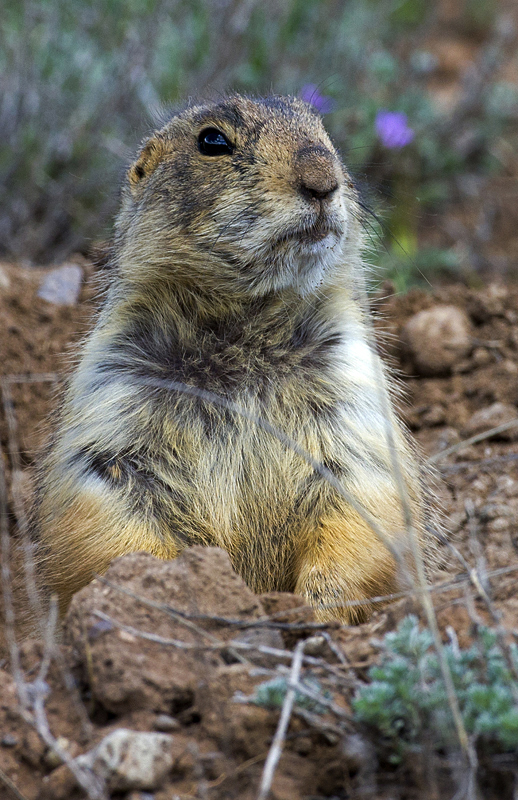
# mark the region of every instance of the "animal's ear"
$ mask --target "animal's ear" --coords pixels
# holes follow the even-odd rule
[[[136,193],[140,185],[152,174],[167,152],[166,144],[163,140],[156,138],[151,138],[144,146],[137,159],[131,166],[128,173],[128,177],[132,194]]]

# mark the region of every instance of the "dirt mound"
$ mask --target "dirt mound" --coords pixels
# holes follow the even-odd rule
[[[88,773],[76,758],[104,742],[100,752],[113,788],[130,800],[188,798],[256,798],[263,768],[279,718],[278,681],[286,682],[298,642],[308,639],[299,679],[308,694],[295,706],[270,796],[279,800],[359,797],[432,799],[452,795],[452,767],[446,755],[436,757],[434,785],[421,756],[396,766],[374,744],[374,735],[352,722],[350,701],[378,652],[372,641],[391,629],[416,605],[409,597],[392,604],[359,628],[317,624],[311,611],[295,596],[282,593],[254,596],[232,569],[224,551],[194,548],[174,562],[162,562],[142,553],[115,560],[107,574],[76,594],[66,620],[61,644],[49,650],[41,639],[25,641],[19,656],[29,708],[43,709],[49,729],[21,712],[15,684],[0,651],[0,798],[69,800],[86,796],[76,783]],[[442,566],[432,576],[434,605],[445,642],[454,634],[461,648],[470,644],[476,620],[490,621],[497,614],[508,631],[518,628],[518,600],[515,596],[515,575],[518,568],[518,455],[514,422],[518,415],[518,289],[492,284],[480,291],[458,286],[392,297],[389,286],[373,301],[382,347],[404,387],[399,410],[439,476],[433,500],[441,505],[451,544],[441,544]],[[9,480],[9,522],[16,542],[16,522],[20,522],[20,502],[29,497],[34,457],[44,437],[44,421],[55,404],[55,388],[71,364],[76,343],[90,326],[99,291],[92,265],[79,260],[84,277],[80,299],[75,305],[55,305],[37,295],[46,272],[3,265],[0,275],[0,363],[3,406],[0,415],[0,438]],[[481,776],[484,797],[510,800],[516,759],[510,757]],[[129,782],[135,760],[147,753],[157,770],[145,786]],[[490,610],[471,587],[466,570],[477,564],[491,598]],[[159,733],[172,739],[126,739],[133,732]],[[10,478],[19,452],[21,469],[14,498]],[[116,742],[105,738],[118,730],[130,731]],[[310,697],[317,685],[320,705]]]
[[[332,671],[339,663],[339,626],[318,624],[301,598],[280,593],[255,596],[232,569],[227,553],[218,549],[194,547],[171,563],[140,553],[115,560],[103,579],[96,580],[76,595],[64,623],[63,665],[54,665],[46,678],[48,697],[46,711],[54,734],[71,757],[90,751],[116,729],[171,733],[172,764],[153,789],[157,799],[192,796],[193,787],[201,785],[215,798],[253,798],[277,722],[278,710],[244,702],[279,664],[289,666],[293,653],[285,647],[285,635],[291,645],[314,634],[308,662]],[[69,769],[56,764],[56,757],[17,713],[14,681],[4,672],[0,677],[2,696],[0,707],[0,767],[31,798],[72,798],[82,796]],[[340,737],[331,735],[332,723],[322,714],[318,729],[310,730],[303,716],[294,718],[273,795],[280,800],[340,791],[347,772]],[[27,643],[21,651],[24,671],[33,673],[43,654],[40,643]],[[78,692],[89,711],[89,723],[83,731],[77,710]],[[63,674],[73,675],[76,691],[67,691]],[[349,708],[345,694],[342,698],[344,716]],[[321,632],[335,636],[327,642]]]

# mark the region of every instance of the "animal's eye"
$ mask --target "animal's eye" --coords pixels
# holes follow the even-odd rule
[[[233,152],[233,147],[223,133],[215,128],[208,128],[203,130],[202,130],[198,137],[198,146],[201,153],[208,156],[231,155]]]

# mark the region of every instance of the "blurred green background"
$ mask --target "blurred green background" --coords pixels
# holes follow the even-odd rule
[[[109,237],[121,176],[141,138],[153,127],[157,113],[189,97],[208,98],[228,89],[260,94],[272,92],[303,95],[325,113],[325,123],[361,189],[376,275],[393,278],[397,289],[438,276],[470,277],[491,270],[511,275],[517,264],[512,258],[503,263],[491,248],[495,219],[470,218],[469,209],[484,203],[484,189],[496,176],[510,181],[504,185],[516,195],[515,161],[518,109],[518,69],[515,4],[490,0],[345,0],[96,0],[7,0],[2,7],[0,63],[0,255],[32,264],[58,262],[74,251],[87,252],[92,243]],[[459,232],[447,229],[456,218]],[[387,120],[383,112],[399,115]]]

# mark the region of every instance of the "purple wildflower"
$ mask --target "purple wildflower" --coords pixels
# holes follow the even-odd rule
[[[407,124],[407,114],[400,112],[394,112],[383,109],[377,112],[375,123],[376,133],[384,146],[392,149],[401,148],[409,144],[413,140],[415,133]]]
[[[308,83],[303,86],[300,93],[300,97],[306,102],[314,107],[319,113],[323,114],[330,113],[336,106],[336,102],[330,97],[321,95],[316,84]]]

